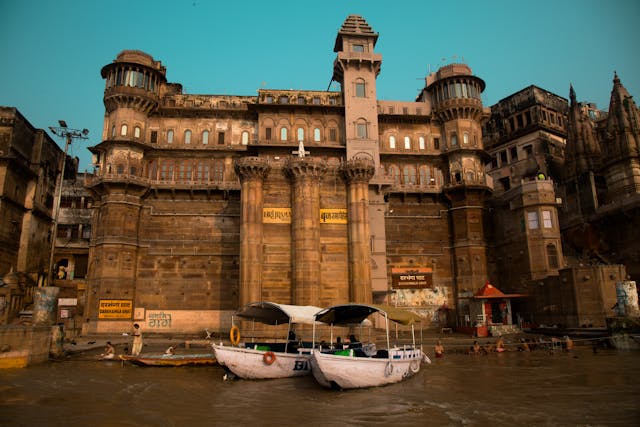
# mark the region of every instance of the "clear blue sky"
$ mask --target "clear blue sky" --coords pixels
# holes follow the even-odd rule
[[[99,70],[124,49],[140,49],[166,65],[168,81],[182,84],[186,93],[255,95],[258,88],[326,90],[332,74],[333,49],[336,33],[349,14],[361,14],[379,35],[376,51],[384,58],[377,85],[379,99],[413,101],[423,83],[423,78],[441,64],[464,60],[487,85],[482,100],[488,106],[532,83],[567,98],[571,82],[580,101],[595,102],[600,109],[608,109],[614,69],[632,95],[640,98],[640,1],[636,0],[438,1],[419,0],[411,1],[343,0],[303,1],[111,0],[106,2],[89,0],[0,0],[0,105],[17,107],[35,127],[46,129],[64,118],[70,127],[90,130],[89,140],[74,143],[71,152],[81,159],[81,171],[91,167],[87,146],[99,144],[102,134],[104,107],[102,101],[104,86]]]

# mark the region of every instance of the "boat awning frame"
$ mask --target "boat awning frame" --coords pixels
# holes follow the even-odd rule
[[[271,325],[288,324],[313,324],[315,314],[323,310],[321,307],[309,306],[288,305],[271,302],[252,302],[238,309],[234,315],[246,320],[251,320],[265,324]]]
[[[351,304],[336,305],[323,310],[315,315],[315,320],[327,324],[340,325],[357,324],[362,322],[373,313],[379,312],[392,321],[405,325],[409,325],[415,322],[421,322],[422,318],[418,315],[409,311],[387,305],[373,304],[361,304],[349,303]]]

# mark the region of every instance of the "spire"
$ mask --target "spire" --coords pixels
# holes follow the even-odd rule
[[[577,102],[576,94],[572,85],[570,85],[570,106],[568,114],[567,131],[567,140],[565,152],[565,178],[570,179],[580,176],[585,173],[596,170],[600,167],[601,161],[601,153],[593,121],[583,109],[581,103]]]
[[[366,21],[364,18],[358,15],[349,15],[344,22],[337,35],[334,47],[334,53],[343,50],[343,40],[344,36],[351,36],[372,37],[374,47],[378,37],[378,33],[374,32],[370,25]]]
[[[632,97],[622,83],[616,72],[614,72],[613,87],[611,93],[608,118],[607,117],[606,133],[608,156],[613,158],[630,156],[638,156],[640,147],[640,115],[637,107]]]

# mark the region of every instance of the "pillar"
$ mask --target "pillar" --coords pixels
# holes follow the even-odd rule
[[[320,239],[320,183],[327,170],[326,163],[319,159],[307,157],[303,158],[294,158],[289,161],[287,170],[292,182],[292,281],[292,302],[296,305],[319,305],[320,293],[321,262]]]
[[[342,170],[347,186],[348,229],[349,237],[349,263],[350,301],[358,303],[372,303],[371,262],[369,212],[368,184],[375,172],[375,166],[372,160],[364,159],[354,159],[347,162]]]
[[[238,301],[240,306],[262,300],[262,278],[263,256],[262,242],[263,238],[263,229],[262,216],[264,200],[263,193],[263,183],[271,168],[266,160],[256,157],[247,157],[236,160],[235,169],[241,183],[241,212],[240,235],[240,277]]]

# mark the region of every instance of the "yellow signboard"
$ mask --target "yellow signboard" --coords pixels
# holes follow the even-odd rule
[[[131,319],[133,311],[133,307],[132,300],[99,300],[99,307],[98,318],[103,319]]]
[[[291,224],[291,208],[263,208],[263,223]]]
[[[329,224],[348,224],[348,214],[346,209],[320,209],[320,223]]]

